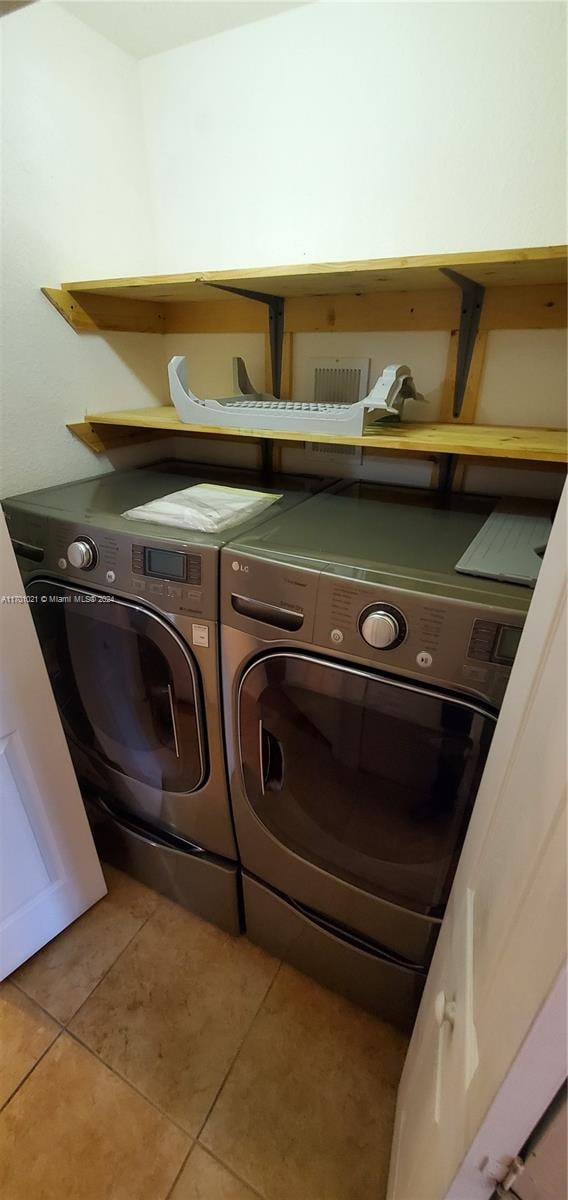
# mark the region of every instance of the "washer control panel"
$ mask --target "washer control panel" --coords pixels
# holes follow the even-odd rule
[[[384,671],[479,697],[498,707],[507,684],[516,647],[525,621],[525,608],[498,608],[467,599],[450,598],[382,584],[364,578],[342,577],[330,568],[321,571],[228,548],[221,552],[221,623],[268,644],[301,644],[306,650],[340,657]]]
[[[359,621],[359,626],[361,634],[366,643],[373,648],[386,650],[395,647],[401,643],[406,635],[406,623],[401,611],[386,604],[372,606],[362,612]]]
[[[67,549],[67,559],[72,566],[80,570],[87,571],[92,570],[96,565],[98,556],[96,546],[90,538],[82,537],[71,542]]]
[[[386,670],[475,694],[496,705],[502,700],[524,622],[524,612],[512,610],[488,608],[468,600],[460,600],[381,585],[374,582],[340,577],[322,572],[319,581],[312,642],[317,646],[340,652]]]
[[[217,619],[218,550],[214,547],[185,545],[175,541],[156,540],[103,528],[76,525],[53,514],[37,516],[14,507],[8,511],[9,532],[15,546],[22,572],[26,578],[41,571],[65,582],[76,582],[109,592],[144,600],[162,611],[181,616]]]
[[[468,648],[468,657],[481,662],[491,662],[498,663],[508,666],[512,665],[519,643],[521,631],[518,627],[508,624],[500,624],[494,621],[484,620],[476,620],[473,627]]]
[[[201,586],[202,570],[202,560],[200,555],[161,547],[156,547],[134,544],[132,548],[132,570],[134,574],[167,580],[168,582],[187,583],[197,586]]]

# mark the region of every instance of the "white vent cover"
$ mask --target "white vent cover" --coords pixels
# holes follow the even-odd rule
[[[365,398],[369,389],[370,358],[324,358],[313,360],[314,377],[313,398],[315,403],[336,404],[353,404]]]

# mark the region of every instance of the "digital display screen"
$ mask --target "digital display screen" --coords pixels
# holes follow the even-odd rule
[[[184,581],[186,577],[186,567],[185,556],[174,551],[145,548],[145,574],[155,576],[166,579]]]
[[[515,627],[501,626],[499,633],[496,647],[493,658],[497,661],[508,665],[512,664],[518,647],[522,630]]]

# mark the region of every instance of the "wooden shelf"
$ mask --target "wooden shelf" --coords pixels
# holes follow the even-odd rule
[[[299,332],[347,332],[448,330],[450,335],[439,424],[406,423],[356,438],[317,437],[317,441],[362,446],[371,453],[464,456],[547,463],[567,462],[566,434],[559,430],[490,427],[473,424],[489,331],[501,329],[557,329],[566,327],[567,246],[555,246],[243,270],[66,282],[58,289],[41,289],[57,310],[77,332],[126,331],[161,333],[262,333],[265,341],[265,389],[273,388],[271,332],[280,339],[282,368],[279,394],[285,399],[292,395],[294,335]],[[68,427],[98,453],[127,442],[175,434],[303,442],[306,435],[185,425],[171,406],[93,415]],[[278,322],[278,336],[269,324],[269,306],[258,299],[279,297],[270,317]],[[460,347],[473,339],[473,350],[466,364],[460,361]],[[463,299],[474,283],[481,286],[480,298]]]
[[[289,331],[400,329],[453,329],[459,322],[461,298],[459,287],[442,272],[450,269],[487,288],[490,299],[482,328],[544,328],[566,324],[564,286],[566,279],[567,247],[559,246],[510,250],[314,264],[247,270],[64,282],[60,288],[41,289],[65,319],[78,331],[114,330],[160,332],[264,331],[266,323],[264,306],[222,289],[237,288],[286,299],[285,329]]]
[[[310,441],[359,446],[375,452],[412,454],[424,456],[446,454],[482,458],[509,459],[529,462],[568,463],[568,435],[565,431],[534,428],[502,427],[452,423],[422,424],[406,422],[358,437],[345,437],[296,433],[190,425],[180,421],[172,405],[86,415],[83,421],[69,424],[68,428],[95,451],[101,452],[127,440],[168,435],[216,436],[224,438],[271,439],[292,443]]]
[[[461,272],[486,287],[561,283],[566,280],[566,246],[407,257],[336,263],[302,264],[291,266],[149,277],[67,282],[61,286],[68,291],[166,303],[170,302],[211,299],[213,286],[232,286],[285,297],[312,296],[331,293],[358,293],[415,288],[451,288],[455,285],[440,272],[446,267]]]

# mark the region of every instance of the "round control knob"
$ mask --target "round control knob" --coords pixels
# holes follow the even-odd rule
[[[96,551],[94,545],[86,539],[77,539],[68,546],[67,555],[69,561],[73,567],[80,569],[87,570],[94,566],[96,561]]]
[[[375,648],[387,649],[400,639],[400,626],[395,616],[380,609],[368,613],[361,625],[361,633],[366,643]]]

